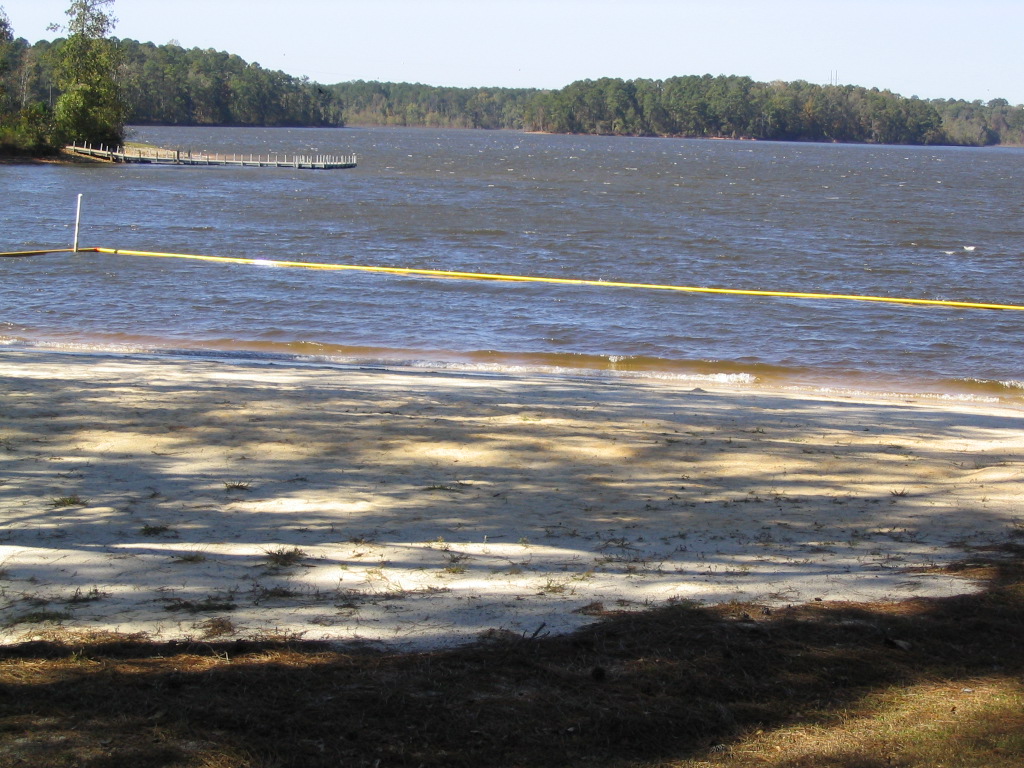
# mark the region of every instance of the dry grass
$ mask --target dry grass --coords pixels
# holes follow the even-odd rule
[[[155,644],[136,637],[55,635],[50,639],[0,649],[0,766],[74,765],[86,768],[278,768],[290,766],[532,766],[829,768],[1007,768],[1024,764],[1024,548],[1013,548],[961,566],[960,571],[988,581],[983,594],[955,598],[872,605],[817,604],[764,613],[755,605],[704,608],[678,604],[639,614],[618,614],[592,605],[601,622],[570,637],[519,636],[498,632],[468,648],[422,653],[385,653],[294,642],[215,641],[234,629],[224,617],[201,621],[202,642]]]
[[[994,674],[986,677],[935,681],[893,688],[865,697],[857,711],[832,715],[817,724],[803,724],[758,734],[734,750],[762,758],[757,765],[789,768],[825,766],[861,767],[918,766],[953,768],[964,766],[989,766],[1005,768],[1020,766],[1024,752],[1024,697],[1020,679]],[[724,765],[749,765],[755,763],[722,761]]]
[[[302,562],[307,556],[303,550],[297,547],[288,548],[284,547],[279,547],[274,550],[266,550],[264,554],[267,565],[272,568],[283,569],[295,566]]]

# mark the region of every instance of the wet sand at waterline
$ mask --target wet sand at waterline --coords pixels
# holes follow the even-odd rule
[[[612,611],[637,610],[671,601],[754,601],[767,607],[809,601],[871,601],[970,592],[975,584],[939,571],[973,549],[1021,533],[1024,441],[1020,407],[996,403],[835,396],[624,378],[519,376],[150,357],[125,357],[8,350],[0,358],[0,621],[4,643],[30,639],[52,629],[143,633],[151,639],[297,637],[423,648],[466,642],[487,632],[567,632]]]

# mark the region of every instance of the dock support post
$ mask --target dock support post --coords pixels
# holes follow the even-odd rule
[[[80,220],[81,218],[81,207],[83,194],[79,193],[77,197],[76,219],[75,223],[73,247],[73,252],[76,253],[78,252]]]

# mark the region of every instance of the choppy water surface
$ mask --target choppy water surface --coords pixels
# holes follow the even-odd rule
[[[587,137],[393,129],[298,130],[145,128],[135,138],[163,146],[233,152],[356,152],[358,169],[332,171],[132,166],[0,166],[0,251],[70,246],[77,193],[84,193],[82,245],[124,249],[716,287],[918,297],[1024,305],[1024,150],[886,147]],[[291,354],[318,359],[515,369],[617,371],[738,381],[1012,396],[1024,387],[1024,312],[963,310],[833,301],[717,296],[609,288],[476,282],[83,254],[57,254],[26,259],[0,259],[0,338],[10,344],[106,349],[213,350],[247,354]]]

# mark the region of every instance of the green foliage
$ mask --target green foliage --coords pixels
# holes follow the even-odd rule
[[[932,102],[941,117],[943,129],[950,143],[972,146],[1000,144],[1001,143],[1024,144],[1024,109],[1020,106],[1010,106],[1005,99],[993,99],[986,104],[978,100],[970,102],[949,100],[937,100]]]
[[[22,153],[39,156],[53,153],[50,143],[52,116],[44,104],[33,104],[12,115],[0,119],[0,154],[7,153],[17,154]]]
[[[470,88],[436,87],[419,84],[354,81],[325,87],[333,100],[343,105],[346,122],[359,125],[387,125],[447,128],[520,129],[523,125],[523,114],[528,102],[538,91],[530,89]]]
[[[531,89],[442,88],[408,83],[351,82],[329,86],[266,69],[225,52],[122,40],[118,42],[124,56],[124,82],[131,109],[128,120],[134,124],[292,126],[387,125],[501,129],[522,129],[526,102],[538,92]]]
[[[791,141],[825,141],[908,144],[1024,142],[1024,135],[1013,120],[1024,111],[998,100],[976,113],[953,135],[946,130],[941,104],[872,89],[849,86],[819,86],[802,81],[759,83],[745,76],[677,76],[664,81],[604,79],[579,81],[559,90],[536,95],[526,109],[525,128],[544,131],[615,135],[769,139]]]
[[[52,82],[50,44],[43,42],[31,48],[24,39],[12,39],[6,46],[0,41],[0,126],[0,153],[42,155],[54,152],[51,144],[52,124],[52,110],[49,104],[48,83]]]
[[[134,124],[280,126],[342,126],[344,122],[341,104],[331,97],[324,87],[305,78],[294,78],[282,72],[266,70],[256,63],[248,63],[238,56],[209,49],[184,49],[176,44],[158,45],[121,39],[117,44],[125,60],[122,69],[126,96],[130,106],[129,121]]]
[[[121,48],[109,37],[116,20],[104,10],[115,0],[73,0],[66,13],[69,19],[66,31],[70,34],[56,50],[55,82],[61,93],[54,110],[57,137],[61,142],[78,141],[116,145],[123,141],[126,112],[116,74],[122,59]]]
[[[6,62],[3,57],[6,52],[7,47],[13,42],[13,34],[9,19],[2,5],[0,7],[0,75],[4,74]]]
[[[582,134],[760,139],[794,141],[967,145],[1024,144],[1024,106],[1012,106],[1006,101],[925,100],[857,86],[822,86],[803,81],[762,83],[740,76],[685,75],[662,80],[605,78],[579,81],[558,90],[437,87],[419,84],[356,81],[327,85],[265,69],[226,52],[109,38],[115,20],[106,11],[114,0],[73,0],[68,11],[67,39],[31,44],[15,37],[0,7],[0,150],[45,153],[73,139],[112,144],[121,142],[124,124],[286,126],[384,125],[525,130]]]
[[[7,76],[13,65],[15,45],[9,19],[3,7],[0,5],[0,107],[4,108],[0,113],[5,113],[9,103],[9,90],[10,84]]]

